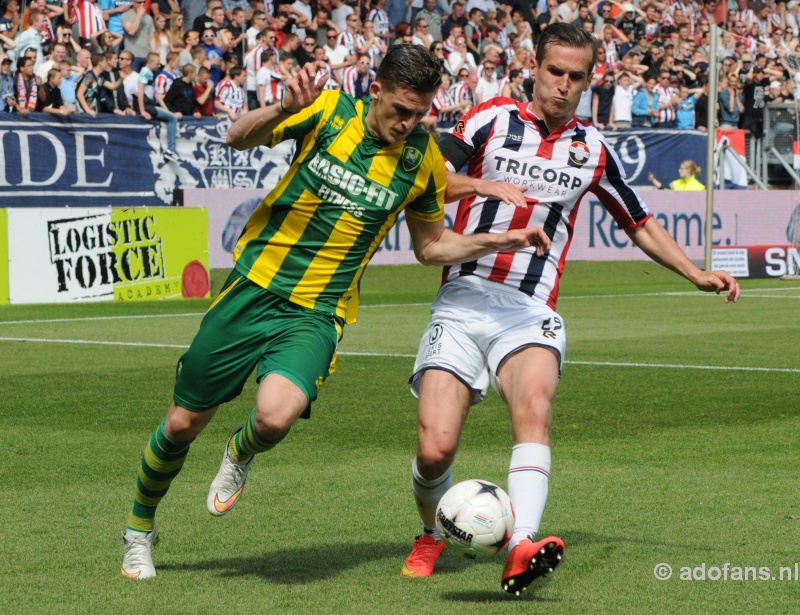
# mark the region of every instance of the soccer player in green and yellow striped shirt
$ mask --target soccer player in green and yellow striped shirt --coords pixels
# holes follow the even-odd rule
[[[235,269],[205,316],[190,347],[178,362],[173,401],[166,416],[145,446],[124,538],[123,576],[141,579],[156,576],[150,551],[156,534],[155,510],[184,463],[191,442],[211,420],[219,405],[237,397],[254,368],[259,385],[254,409],[226,444],[221,465],[208,493],[207,508],[212,515],[224,515],[239,500],[253,456],[280,443],[298,418],[309,416],[311,403],[333,368],[336,348],[345,324],[354,322],[358,304],[358,286],[366,265],[401,212],[405,213],[416,256],[423,264],[444,265],[471,259],[495,251],[548,246],[548,239],[540,228],[465,237],[444,229],[443,209],[446,175],[443,160],[432,137],[416,125],[427,114],[440,81],[437,64],[426,48],[412,45],[391,47],[365,100],[357,100],[344,93],[322,90],[327,79],[325,63],[309,63],[286,86],[286,93],[280,103],[246,113],[229,129],[228,144],[241,150],[263,145],[272,146],[286,139],[296,139],[296,154],[288,172],[252,215],[234,249]],[[507,185],[499,183],[494,195],[510,203]]]

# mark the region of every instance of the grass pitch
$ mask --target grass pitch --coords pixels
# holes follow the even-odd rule
[[[564,563],[552,577],[538,582],[519,600],[498,587],[504,556],[475,564],[446,554],[430,579],[402,579],[398,573],[419,526],[410,492],[410,464],[415,445],[415,404],[405,386],[440,272],[420,267],[372,267],[366,275],[359,323],[346,329],[337,373],[325,384],[310,421],[300,421],[280,447],[256,460],[240,505],[226,518],[213,518],[205,511],[205,497],[228,433],[250,410],[255,386],[222,409],[193,446],[185,466],[159,509],[160,539],[153,552],[158,578],[134,583],[120,576],[121,532],[131,503],[135,472],[144,444],[168,407],[176,360],[193,336],[207,301],[0,308],[0,477],[2,525],[0,555],[0,613],[196,614],[239,613],[540,613],[796,612],[800,534],[798,377],[800,373],[800,286],[795,282],[745,280],[741,303],[725,307],[720,297],[704,295],[671,274],[650,263],[570,263],[564,276],[559,307],[569,334],[567,362],[554,406],[553,469],[542,532],[560,534],[568,545]],[[498,396],[471,410],[456,466],[455,479],[484,478],[505,485],[510,449],[510,424]],[[670,580],[656,580],[653,569],[664,562],[673,568]]]

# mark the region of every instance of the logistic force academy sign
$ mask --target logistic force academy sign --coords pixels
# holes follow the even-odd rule
[[[129,301],[208,297],[210,292],[207,244],[207,213],[205,209],[151,208],[115,209],[107,208],[57,208],[35,209],[7,209],[8,299],[13,304],[89,301]]]

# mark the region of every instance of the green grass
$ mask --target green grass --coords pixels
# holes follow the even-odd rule
[[[225,406],[193,446],[185,468],[159,509],[160,540],[153,553],[159,577],[149,582],[132,582],[120,577],[121,531],[131,503],[135,470],[145,442],[167,408],[176,360],[193,335],[207,302],[0,307],[0,338],[107,341],[163,345],[167,347],[0,341],[0,519],[0,613],[104,614],[297,613],[574,613],[795,612],[800,581],[680,581],[680,567],[719,566],[794,567],[800,535],[797,372],[776,371],[800,367],[800,291],[794,282],[745,280],[742,302],[726,307],[721,298],[694,293],[685,282],[649,263],[570,263],[564,276],[559,307],[569,334],[567,362],[554,406],[552,479],[542,531],[561,535],[568,546],[564,565],[517,600],[498,588],[502,557],[473,564],[445,553],[433,578],[410,580],[397,574],[419,525],[410,493],[410,463],[415,448],[415,404],[405,384],[441,273],[420,267],[372,267],[365,276],[359,324],[346,328],[338,372],[325,384],[310,421],[300,421],[282,445],[257,460],[241,503],[226,518],[212,518],[205,510],[205,496],[227,434],[249,411],[254,393],[252,382],[238,400]],[[456,479],[483,478],[506,484],[511,428],[499,397],[492,395],[471,412],[456,465]],[[674,567],[672,580],[655,581],[652,568],[663,561]],[[681,369],[664,365],[767,368],[775,371]],[[213,287],[219,289],[226,272],[214,272]],[[74,320],[12,324],[8,321]],[[157,314],[163,317],[101,319]],[[394,356],[359,356],[360,351]]]

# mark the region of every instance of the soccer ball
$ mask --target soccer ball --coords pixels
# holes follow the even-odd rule
[[[513,533],[515,520],[513,508],[510,498],[501,488],[490,482],[482,480],[467,480],[454,485],[444,495],[437,506],[435,523],[440,536],[451,552],[469,559],[483,559],[493,556],[506,547]]]

